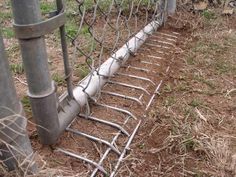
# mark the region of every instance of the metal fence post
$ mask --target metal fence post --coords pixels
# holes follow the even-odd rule
[[[27,119],[23,118],[24,112],[21,104],[18,99],[9,68],[9,65],[5,53],[4,48],[3,39],[0,31],[0,68],[1,72],[0,77],[0,139],[1,143],[0,148],[0,158],[5,164],[9,170],[13,170],[19,167],[18,164],[20,164],[24,161],[26,162],[22,168],[29,166],[28,171],[29,169],[31,173],[35,173],[36,167],[33,161],[33,153],[29,139],[27,135],[26,129]]]
[[[167,11],[168,9],[168,15],[173,15],[175,13],[176,9],[176,0],[168,0]]]
[[[30,98],[33,116],[38,127],[38,133],[41,140],[42,144],[51,144],[55,143],[58,137],[59,125],[56,96],[54,83],[51,80],[49,71],[48,64],[45,41],[43,36],[38,37],[34,37],[27,39],[19,39],[21,50],[23,62],[29,87],[28,94]],[[41,15],[39,0],[11,0],[12,6],[15,25],[20,26],[25,26],[37,24],[42,22]],[[28,31],[30,35],[31,29],[29,26]]]

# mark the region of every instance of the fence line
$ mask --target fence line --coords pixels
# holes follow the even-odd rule
[[[37,0],[21,0],[21,4],[16,0],[11,0],[14,20],[14,27],[16,36],[19,40],[25,70],[28,84],[28,95],[30,99],[33,115],[36,123],[39,136],[42,144],[51,145],[55,143],[62,132],[68,128],[79,113],[83,107],[87,105],[87,114],[89,114],[90,107],[88,103],[90,99],[96,102],[100,98],[102,86],[110,80],[122,65],[123,66],[130,56],[135,56],[137,51],[151,34],[164,24],[168,12],[173,13],[175,1],[165,0],[109,0],[105,1],[101,0],[72,0],[66,1],[66,5],[62,0],[55,0],[57,10],[49,13],[49,18],[42,17],[40,6],[41,1]],[[60,32],[60,37],[63,59],[65,78],[67,85],[67,91],[57,99],[57,87],[51,79],[48,64],[48,57],[46,49],[45,36],[58,29]],[[72,81],[77,70],[80,78],[79,83],[74,84]],[[110,106],[109,108],[115,110],[131,115],[128,111],[116,108]],[[129,142],[131,142],[141,122],[139,122]],[[78,63],[78,58],[85,60]],[[72,54],[68,51],[72,51]]]

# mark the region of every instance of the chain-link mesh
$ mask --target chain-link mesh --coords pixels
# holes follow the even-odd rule
[[[161,15],[163,2],[159,0],[136,0],[132,1],[128,0],[76,0],[72,1],[68,1],[66,9],[68,18],[67,29],[67,35],[73,47],[73,53],[71,63],[73,67],[73,74],[78,76],[81,79],[88,75],[88,77],[91,77],[95,71],[98,75],[102,75],[99,72],[101,64],[109,57],[113,56],[114,62],[118,60],[118,58],[114,57],[115,52],[123,45],[128,45],[127,41],[152,21],[159,19],[161,21]],[[82,87],[86,94],[86,89],[90,83],[89,81],[86,86]],[[136,55],[130,51],[129,54]],[[129,46],[127,46],[128,50]]]

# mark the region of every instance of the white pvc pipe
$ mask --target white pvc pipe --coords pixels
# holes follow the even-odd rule
[[[79,83],[79,84],[73,91],[74,97],[81,107],[85,105],[86,104],[88,99],[88,94],[91,98],[92,97],[98,92],[99,92],[106,82],[109,77],[114,75],[118,70],[121,66],[121,65],[127,61],[130,55],[130,53],[136,53],[140,46],[145,42],[149,35],[150,35],[155,31],[161,26],[161,23],[157,21],[154,21],[150,23],[143,29],[132,38],[114,54],[100,66],[99,71],[99,76],[96,71],[89,75],[83,80]],[[85,92],[83,91],[86,86],[87,86]],[[103,77],[106,76],[108,77]]]

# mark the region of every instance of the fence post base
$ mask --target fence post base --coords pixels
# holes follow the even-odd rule
[[[168,0],[167,11],[168,11],[168,15],[171,15],[175,14],[176,8],[176,0]]]
[[[1,34],[0,35],[0,68],[1,72],[0,77],[0,123],[0,151],[1,153],[0,158],[4,163],[7,167],[9,171],[19,169],[23,171],[27,169],[30,174],[36,173],[37,168],[34,162],[33,155],[33,151],[31,147],[30,141],[27,134],[26,129],[27,120],[23,117],[24,113],[22,106],[18,99],[9,68],[9,65],[5,53],[3,41]],[[22,164],[21,168],[17,165]]]

